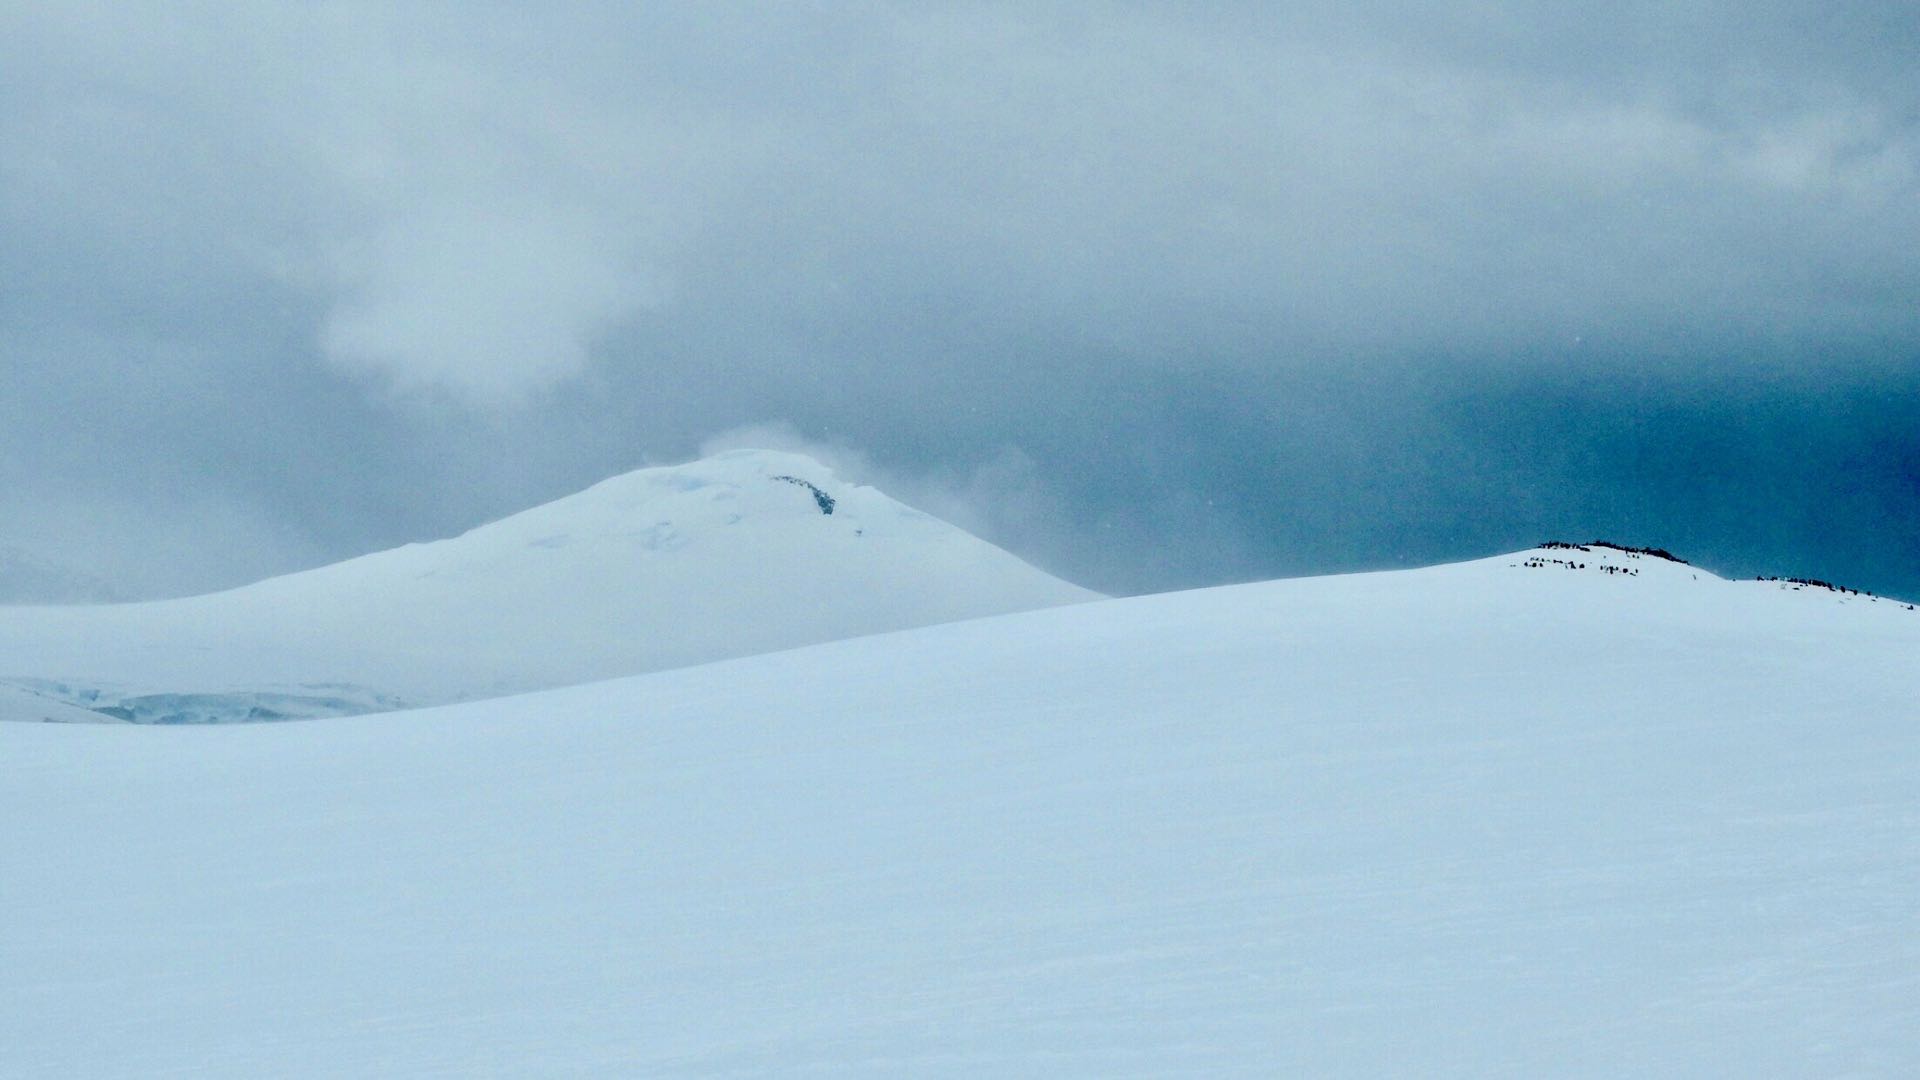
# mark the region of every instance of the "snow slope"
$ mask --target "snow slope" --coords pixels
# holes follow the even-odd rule
[[[218,594],[152,603],[80,607],[0,607],[0,677],[87,707],[111,707],[146,722],[190,722],[326,715],[473,698],[649,671],[865,634],[1095,598],[950,525],[901,505],[872,488],[848,485],[804,455],[739,450],[682,466],[641,470],[449,540],[400,548]]]
[[[1287,581],[1079,605],[932,627],[512,698],[385,716],[204,728],[0,724],[0,1075],[1111,1076],[1920,1076],[1920,615],[1890,601],[1721,580],[1679,564],[1593,550],[1534,552],[1428,570]]]

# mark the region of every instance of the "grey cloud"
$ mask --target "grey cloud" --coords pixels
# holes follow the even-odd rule
[[[1587,51],[1661,57],[1672,47],[1496,9],[1468,22],[1500,42],[1499,27],[1547,24],[1514,46],[1535,63],[1516,67],[1451,21],[1414,17],[1435,45],[1357,35],[1348,18],[1240,19],[1194,25],[1146,10],[1100,19],[869,10],[849,15],[613,18],[347,7],[324,16],[289,7],[223,30],[209,13],[142,49],[150,20],[131,19],[86,38],[95,63],[118,68],[121,85],[46,87],[55,118],[94,124],[96,175],[136,188],[131,205],[194,236],[154,236],[152,248],[193,250],[224,234],[227,258],[291,262],[294,280],[331,297],[320,351],[347,367],[494,397],[580,371],[599,335],[671,294],[683,266],[719,244],[751,287],[783,292],[782,274],[832,279],[833,264],[911,256],[1010,307],[1043,304],[1096,314],[1262,318],[1291,350],[1420,347],[1437,340],[1505,348],[1643,324],[1665,329],[1696,316],[1769,318],[1806,333],[1820,313],[1801,310],[1810,276],[1854,298],[1853,320],[1911,331],[1912,307],[1873,281],[1915,284],[1887,226],[1916,223],[1914,99],[1785,67],[1764,89],[1773,109],[1732,119],[1689,104],[1690,73],[1643,68],[1639,84],[1574,82],[1536,54],[1595,31]],[[1736,40],[1769,22],[1647,12],[1638,25]],[[204,203],[196,210],[146,190],[148,160]],[[279,202],[283,181],[297,174],[306,197]],[[128,202],[95,198],[89,212],[113,214]],[[71,138],[29,129],[18,144]],[[103,222],[141,239],[142,221]]]
[[[1482,443],[1485,427],[1450,403],[1511,380],[1544,389],[1587,371],[1597,410],[1591,442],[1632,448],[1636,380],[1656,375],[1670,394],[1725,402],[1690,422],[1761,425],[1729,403],[1728,373],[1800,370],[1837,384],[1903,388],[1919,353],[1920,21],[1897,5],[1634,3],[1599,11],[1514,4],[1118,5],[1089,10],[899,5],[577,5],[535,13],[515,5],[257,5],[227,10],[101,4],[11,9],[0,18],[0,318],[18,417],[0,464],[19,504],[92,490],[102,505],[125,506],[119,472],[292,529],[254,529],[255,570],[449,530],[649,460],[692,453],[715,432],[781,417],[812,442],[864,447],[873,473],[1045,562],[1120,589],[1458,553],[1505,537],[1447,528],[1436,488],[1518,521],[1660,523],[1618,500],[1647,475],[1580,473],[1573,454],[1536,464]],[[1518,489],[1570,480],[1595,497],[1554,511]],[[1772,406],[1847,425],[1803,388]],[[1800,530],[1772,551],[1844,547]],[[1537,409],[1509,441],[1525,444],[1555,421]],[[1729,552],[1766,548],[1723,521]],[[214,572],[174,549],[182,582]],[[1912,501],[1895,469],[1874,490]],[[1857,404],[1875,430],[1898,410]]]

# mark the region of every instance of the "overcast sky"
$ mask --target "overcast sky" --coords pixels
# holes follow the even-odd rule
[[[1724,572],[1800,574],[1920,598],[1920,9],[1905,3],[1313,3],[1056,7],[874,3],[637,5],[0,3],[0,541],[150,595],[210,588],[460,530],[632,468],[753,441],[806,447],[1067,577],[1114,592],[1477,557],[1551,537],[1659,544]]]

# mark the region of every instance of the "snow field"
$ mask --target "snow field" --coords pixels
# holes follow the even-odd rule
[[[1519,569],[1520,555],[1428,570],[1279,582],[1050,608],[435,710],[300,723],[181,729],[0,724],[0,1073],[72,1075],[937,1075],[1901,1076],[1920,1071],[1920,627],[1905,610],[1725,581],[1669,563],[1634,576]]]

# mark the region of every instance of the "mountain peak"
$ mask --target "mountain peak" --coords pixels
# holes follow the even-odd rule
[[[846,483],[818,460],[782,451],[738,450],[684,464],[638,469],[445,540],[414,544],[208,596],[92,609],[19,610],[0,625],[0,654],[10,658],[0,678],[32,675],[95,690],[112,686],[110,708],[134,698],[192,709],[154,715],[212,719],[357,710],[366,702],[423,704],[563,685],[949,621],[1099,598],[938,519],[900,504],[874,488]],[[227,706],[210,699],[245,690]]]

